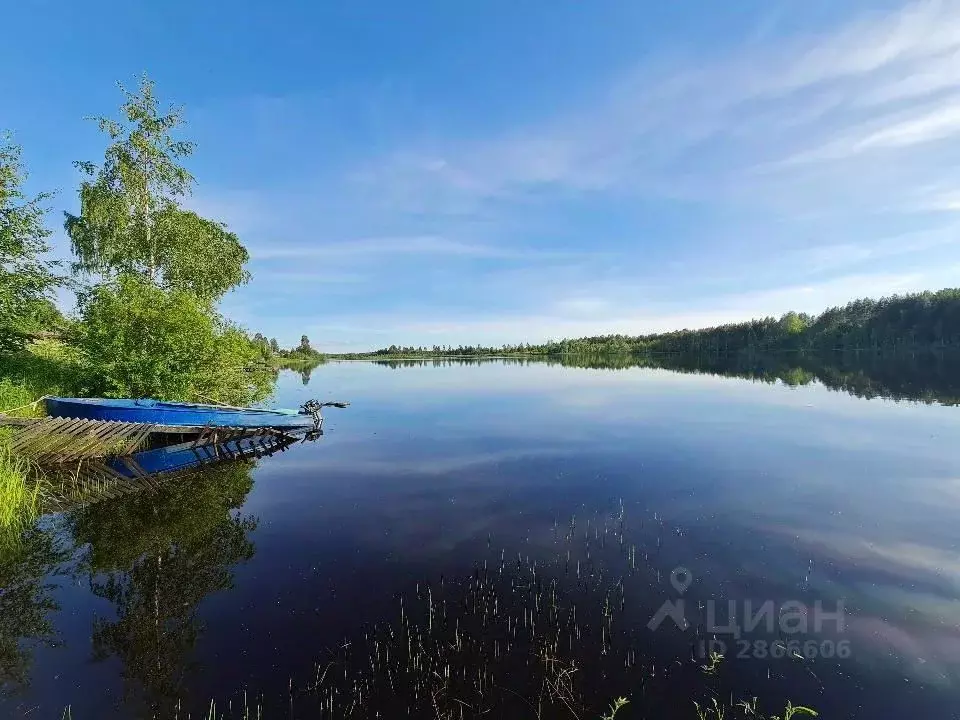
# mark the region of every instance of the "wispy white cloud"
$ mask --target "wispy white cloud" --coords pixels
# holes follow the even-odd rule
[[[357,284],[367,282],[370,278],[366,275],[358,273],[341,273],[322,270],[265,269],[261,269],[256,272],[257,281],[263,280],[286,283],[291,282],[295,283],[304,282],[325,285]]]
[[[960,82],[960,52],[953,49],[940,55],[925,58],[900,72],[892,75],[886,82],[879,83],[861,93],[853,102],[867,107],[928,96],[944,91],[956,90]]]
[[[770,39],[765,46],[755,42],[733,56],[699,56],[688,66],[644,64],[610,83],[606,92],[583,100],[587,109],[479,141],[444,137],[398,152],[359,174],[364,181],[385,189],[383,197],[417,205],[417,201],[459,203],[520,197],[538,188],[550,187],[584,191],[611,190],[621,192],[693,197],[709,201],[725,196],[753,206],[775,201],[799,205],[848,189],[852,176],[872,174],[872,192],[882,191],[886,203],[904,189],[894,177],[878,184],[874,167],[862,165],[837,174],[834,182],[806,184],[807,177],[779,164],[789,161],[835,160],[887,150],[905,151],[916,145],[950,138],[960,132],[960,112],[956,95],[941,96],[943,91],[957,89],[960,78],[960,2],[917,2],[889,14],[872,13],[831,32],[786,41]],[[953,171],[950,162],[935,159],[914,171],[938,178]],[[756,166],[781,167],[782,173],[755,175]]]
[[[947,105],[939,105],[931,110],[872,133],[855,145],[853,150],[862,151],[877,148],[894,148],[929,142],[952,136],[960,130],[960,102],[954,101]]]
[[[920,209],[933,211],[956,212],[960,211],[960,190],[944,191],[932,193],[926,197],[918,207]],[[960,241],[960,234],[956,238]]]
[[[298,273],[364,276],[369,288],[390,287],[389,300],[374,293],[358,315],[329,315],[316,328],[351,349],[393,342],[509,342],[611,332],[635,333],[712,324],[794,309],[816,311],[853,298],[956,284],[946,271],[960,262],[960,233],[953,213],[960,208],[956,166],[960,143],[960,0],[909,2],[896,9],[875,9],[815,33],[784,35],[788,19],[776,15],[749,41],[684,57],[653,56],[568,93],[561,109],[546,109],[538,120],[459,135],[453,130],[415,128],[379,156],[364,155],[334,183],[312,188],[280,209],[267,202],[251,251],[256,264]],[[233,199],[239,227],[251,226],[254,202]],[[435,308],[453,296],[457,307]]]
[[[408,255],[449,256],[469,258],[489,258],[506,259],[575,257],[584,253],[536,250],[528,248],[514,248],[457,241],[438,236],[419,235],[406,237],[380,237],[316,244],[288,245],[259,245],[251,248],[251,256],[259,260],[290,259],[353,258],[371,256]]]
[[[874,151],[907,149],[912,146],[930,143],[949,138],[960,133],[960,95],[952,95],[947,98],[919,107],[913,107],[894,116],[883,116],[878,120],[872,120],[852,129],[846,134],[829,142],[823,146],[801,151],[785,159],[780,167],[799,163],[840,160]],[[929,169],[936,172],[944,170],[933,165]]]

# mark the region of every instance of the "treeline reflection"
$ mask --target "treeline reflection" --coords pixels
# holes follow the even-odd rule
[[[512,365],[547,365],[599,370],[623,371],[638,368],[664,369],[684,373],[704,374],[795,386],[818,383],[832,390],[868,399],[882,398],[948,405],[960,405],[960,352],[953,351],[888,354],[867,351],[843,353],[812,353],[792,352],[760,355],[738,354],[703,354],[621,355],[601,354],[552,356],[544,358],[512,357],[488,358],[435,358],[374,360],[374,364],[394,369],[475,365],[494,362]]]

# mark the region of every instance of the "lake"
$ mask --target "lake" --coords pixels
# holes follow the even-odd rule
[[[72,718],[207,717],[213,701],[217,716],[283,717],[404,716],[411,707],[425,717],[564,717],[583,706],[596,718],[619,695],[631,701],[616,717],[696,718],[694,703],[755,701],[764,712],[781,714],[787,700],[815,708],[826,718],[960,717],[960,409],[960,369],[954,357],[785,358],[775,362],[706,360],[635,364],[630,361],[330,362],[305,373],[281,372],[273,405],[294,407],[310,398],[351,401],[349,409],[327,411],[325,436],[248,464],[226,464],[151,492],[125,495],[46,517],[0,574],[0,716],[59,719],[68,706]]]

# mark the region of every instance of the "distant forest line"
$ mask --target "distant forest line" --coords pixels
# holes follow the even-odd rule
[[[867,351],[839,352],[804,352],[763,355],[703,353],[697,354],[619,355],[579,355],[514,357],[499,360],[479,358],[382,358],[373,361],[375,365],[393,369],[466,365],[494,362],[523,365],[546,365],[596,370],[620,371],[635,368],[662,369],[676,372],[744,379],[763,383],[802,386],[818,382],[829,389],[866,399],[886,398],[898,401],[917,401],[929,404],[960,405],[960,352],[952,351],[921,350],[916,352],[882,353]],[[308,370],[304,375],[304,383],[309,382],[310,376]]]
[[[347,359],[442,357],[587,355],[596,354],[707,353],[721,354],[742,352],[884,350],[896,351],[908,349],[960,347],[960,289],[945,289],[940,291],[891,296],[877,300],[860,298],[841,307],[830,308],[817,315],[789,311],[779,318],[771,317],[695,330],[688,329],[635,336],[617,334],[568,339],[540,344],[508,344],[497,347],[435,345],[431,347],[391,346],[371,352],[336,354],[330,356]]]

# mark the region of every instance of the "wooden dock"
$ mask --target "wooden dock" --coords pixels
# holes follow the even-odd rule
[[[296,433],[272,428],[242,428],[199,426],[174,426],[154,424],[50,417],[36,418],[13,418],[0,415],[0,426],[13,427],[14,433],[10,445],[11,452],[29,457],[39,462],[72,462],[89,459],[128,456],[142,448],[151,436],[157,434],[191,436],[194,447],[214,445],[241,439],[261,436],[295,440],[301,436]]]

